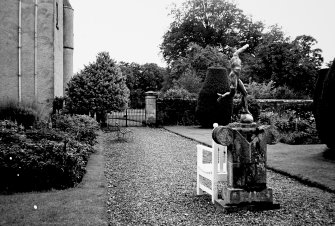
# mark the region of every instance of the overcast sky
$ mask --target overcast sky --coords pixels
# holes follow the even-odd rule
[[[77,72],[90,62],[94,61],[98,52],[104,51],[108,51],[113,59],[117,61],[133,62],[141,64],[148,63],[156,63],[161,66],[166,66],[161,54],[159,47],[162,41],[162,37],[167,30],[173,18],[168,16],[169,10],[168,6],[173,2],[180,4],[183,0],[69,0],[74,10],[74,72]],[[267,25],[277,24],[281,26],[286,35],[292,38],[304,34],[313,36],[318,42],[317,47],[322,49],[325,62],[335,59],[335,31],[334,27],[335,19],[335,0],[235,0],[239,8],[243,10],[245,14],[251,15],[253,19],[262,21]]]

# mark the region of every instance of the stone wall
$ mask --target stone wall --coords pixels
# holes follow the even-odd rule
[[[19,5],[18,1],[0,0],[0,52],[0,92],[0,100],[7,97],[18,101],[18,37],[18,17],[19,13],[17,9],[18,9]]]
[[[64,83],[67,82],[73,73],[73,52],[68,52],[64,53],[64,15],[63,0],[37,0],[37,51],[35,51],[35,0],[21,0],[22,29],[21,74],[21,90],[19,84],[19,24],[19,0],[0,0],[0,80],[0,99],[7,98],[17,101],[19,100],[19,89],[21,91],[22,101],[32,102],[36,100],[42,106],[50,110],[54,96],[63,96],[64,92]],[[70,23],[72,41],[71,46],[73,49],[73,15],[66,20]],[[68,75],[64,80],[64,62],[71,61],[67,66]],[[36,78],[35,75],[35,55],[37,55],[36,68]]]

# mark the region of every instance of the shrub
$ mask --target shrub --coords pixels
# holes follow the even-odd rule
[[[89,156],[94,150],[92,146],[88,144],[78,142],[66,133],[62,133],[61,131],[43,127],[26,131],[21,128],[15,123],[7,120],[5,121],[0,121],[0,178],[1,176],[0,190],[9,192],[18,191],[22,191],[43,190],[53,188],[59,189],[73,186],[80,182],[85,172],[85,167]]]
[[[37,105],[32,103],[18,103],[14,101],[8,100],[6,101],[2,101],[0,104],[0,120],[6,120],[16,121],[19,125],[23,125],[26,129],[34,125],[41,117],[41,112],[39,112],[39,109]]]
[[[177,87],[175,87],[167,90],[162,96],[163,99],[193,99],[197,96],[194,94],[189,93],[186,89]]]
[[[22,191],[43,190],[53,188],[59,189],[73,186],[80,182],[85,172],[85,168],[89,154],[93,152],[92,146],[81,144],[73,140],[65,143],[50,141],[44,139],[39,142],[35,143],[24,142],[24,140],[18,143],[12,144],[5,144],[0,141],[0,172],[2,181],[0,187],[1,191]]]
[[[247,86],[247,88],[248,94],[252,96],[257,99],[269,99],[273,98],[274,81],[271,81],[267,83],[259,83],[253,82]]]
[[[320,74],[316,85],[314,98],[315,108],[314,112],[316,120],[317,129],[319,134],[320,139],[331,149],[335,149],[335,142],[333,128],[335,127],[334,112],[333,110],[335,105],[335,60],[331,67],[327,72],[328,73],[322,72]]]
[[[195,111],[197,104],[197,100],[195,99],[158,99],[157,104],[157,121],[159,125],[193,125],[197,124],[197,122],[195,118]]]
[[[211,128],[213,125],[213,123],[217,123],[221,125],[226,125],[231,122],[232,110],[232,99],[222,100],[219,104],[217,101],[218,97],[217,93],[224,93],[229,91],[229,86],[227,72],[225,68],[215,67],[210,67],[207,72],[206,78],[204,82],[203,86],[199,94],[197,107],[196,112],[197,119],[202,127],[206,127]]]
[[[270,131],[269,132],[269,136],[273,138],[273,141],[277,140],[284,143],[293,144],[312,144],[321,143],[317,136],[317,131],[316,133],[314,118],[310,117],[311,118],[301,118],[297,115],[296,115],[294,111],[286,111],[286,113],[281,115],[277,113],[269,112],[265,112],[261,113],[259,121],[260,124],[264,124],[271,125]]]
[[[88,144],[93,145],[95,144],[97,135],[96,132],[99,128],[98,124],[92,117],[85,115],[72,115],[74,116],[66,115],[56,115],[52,116],[53,128],[55,128],[68,133],[76,140],[82,142],[84,142]]]

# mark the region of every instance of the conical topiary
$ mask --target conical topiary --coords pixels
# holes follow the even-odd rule
[[[203,86],[199,94],[196,112],[197,119],[202,127],[211,128],[213,127],[213,123],[217,123],[220,125],[225,125],[229,124],[231,120],[232,110],[232,98],[219,101],[220,103],[217,101],[218,97],[217,93],[225,94],[224,93],[229,91],[229,85],[227,73],[226,69],[221,67],[208,67],[206,78],[203,84]]]
[[[314,96],[314,112],[316,123],[316,127],[318,131],[321,141],[327,145],[330,149],[335,149],[335,137],[334,132],[335,124],[334,111],[333,111],[335,104],[335,59],[331,67],[327,72],[326,70],[320,71],[317,83],[316,84]]]

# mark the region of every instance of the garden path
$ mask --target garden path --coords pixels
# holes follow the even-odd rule
[[[134,141],[124,142],[113,139],[111,134],[104,142],[105,161],[106,163],[105,174],[107,181],[107,209],[110,225],[142,225],[146,224],[153,225],[243,225],[247,224],[262,225],[330,225],[335,224],[335,194],[317,188],[304,185],[283,175],[268,171],[268,186],[274,189],[274,202],[279,203],[282,207],[278,210],[259,212],[251,212],[243,211],[231,214],[222,213],[222,209],[212,204],[210,196],[196,196],[196,146],[197,142],[187,139],[163,129],[140,127],[142,128],[131,128],[134,133]]]

